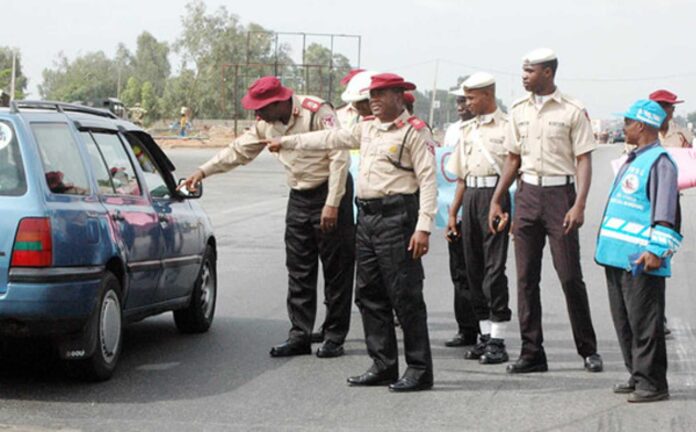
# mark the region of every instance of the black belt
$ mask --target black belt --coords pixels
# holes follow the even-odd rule
[[[418,204],[418,194],[400,194],[380,198],[370,199],[366,199],[356,198],[355,201],[360,211],[366,214],[371,215],[380,214],[385,216],[402,213],[406,210],[406,206],[410,204]]]
[[[325,194],[328,189],[328,181],[327,181],[314,188],[306,189],[291,189],[291,195],[300,196],[306,198],[310,198],[321,195]]]

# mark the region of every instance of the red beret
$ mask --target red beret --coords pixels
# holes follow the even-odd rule
[[[415,90],[416,88],[415,84],[405,81],[404,78],[398,75],[390,73],[383,73],[372,76],[370,86],[365,90],[372,90],[394,88],[399,88],[405,90]]]
[[[354,76],[359,73],[365,71],[365,69],[358,68],[350,70],[340,81],[340,85],[347,85]]]
[[[258,79],[249,87],[247,93],[242,99],[242,104],[245,109],[250,110],[258,110],[274,102],[286,100],[290,98],[293,94],[292,90],[283,86],[278,78],[273,76],[267,76]]]
[[[667,90],[662,89],[654,92],[649,95],[649,99],[655,102],[663,102],[671,104],[675,104],[682,103],[684,100],[677,100],[677,95]]]

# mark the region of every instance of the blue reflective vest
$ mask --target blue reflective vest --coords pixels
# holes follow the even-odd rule
[[[666,277],[671,276],[671,256],[677,249],[681,241],[681,236],[676,232],[668,228],[660,226],[651,227],[651,206],[647,189],[651,168],[660,156],[669,153],[661,146],[657,146],[638,155],[630,164],[621,177],[616,179],[611,190],[598,236],[595,259],[601,265],[616,267],[630,271],[633,263],[640,254],[648,250],[662,258],[662,266],[658,269],[647,273],[652,275]]]

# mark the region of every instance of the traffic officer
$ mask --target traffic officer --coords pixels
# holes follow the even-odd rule
[[[353,188],[349,173],[349,153],[344,150],[328,150],[321,152],[281,152],[276,156],[286,169],[288,185],[291,189],[287,207],[285,239],[288,280],[287,304],[291,327],[287,341],[270,349],[271,356],[280,357],[311,353],[310,337],[316,318],[318,259],[321,260],[325,283],[325,296],[327,304],[327,315],[323,328],[325,342],[317,351],[318,357],[336,357],[343,354],[343,344],[349,329],[354,266],[354,226],[352,210]],[[337,123],[333,109],[318,98],[296,95],[275,77],[268,76],[259,79],[251,85],[241,101],[245,109],[254,110],[259,119],[252,127],[186,179],[186,187],[191,189],[205,177],[230,170],[250,162],[262,152],[265,146],[260,140],[323,129],[337,129]]]
[[[610,193],[597,240],[596,261],[605,268],[611,312],[626,367],[630,374],[628,381],[614,386],[614,393],[629,393],[628,402],[651,402],[669,398],[667,378],[667,356],[664,332],[665,278],[671,275],[670,259],[681,243],[682,237],[675,228],[679,196],[677,186],[677,167],[658,140],[658,131],[668,115],[656,102],[642,99],[634,103],[624,115],[625,123],[624,130],[627,142],[636,145],[617,175]]]
[[[659,104],[667,114],[664,123],[661,127],[659,133],[659,138],[660,142],[663,147],[686,148],[691,148],[693,143],[694,136],[689,130],[678,125],[673,119],[676,104],[685,102],[678,99],[677,95],[667,90],[661,89],[653,92],[649,95],[649,99]],[[635,149],[636,146],[627,142],[624,148],[624,152],[628,153]]]
[[[467,278],[463,244],[461,238],[461,221],[459,215],[461,207],[450,206],[448,218],[448,228],[445,234],[448,243],[449,269],[454,288],[454,313],[458,328],[458,332],[450,339],[445,342],[446,347],[458,347],[476,345],[479,332],[477,319],[472,304],[471,292]],[[464,91],[459,87],[455,90],[450,92],[455,98],[456,107],[459,118],[456,122],[450,124],[445,132],[443,146],[455,149],[461,139],[461,125],[474,117],[467,107]]]
[[[361,114],[352,101],[347,101],[343,96],[347,94],[345,92],[348,91],[348,87],[353,78],[362,72],[365,72],[365,69],[360,68],[351,69],[340,81],[340,84],[346,86],[346,90],[340,97],[345,102],[336,109],[336,115],[340,123],[341,127],[350,127],[359,121]],[[356,95],[364,88],[353,87],[350,93]]]
[[[683,103],[683,100],[678,100],[677,95],[667,90],[662,89],[654,92],[649,95],[649,99],[658,103],[663,109],[667,115],[664,122],[659,131],[659,138],[660,142],[663,147],[691,148],[694,137],[692,133],[687,129],[677,125],[673,118],[676,104]]]
[[[370,85],[371,77],[377,73],[372,71],[361,70],[352,77],[348,83],[345,90],[341,95],[341,99],[345,102],[350,109],[344,109],[339,117],[339,122],[341,127],[349,129],[366,117],[370,117],[372,113],[369,106],[369,92],[365,89]]]
[[[457,188],[450,209],[463,208],[461,231],[464,252],[466,273],[473,298],[484,299],[474,302],[481,335],[480,342],[471,350],[465,352],[465,358],[478,360],[483,364],[496,364],[509,361],[504,342],[506,324],[512,318],[509,306],[508,282],[505,272],[509,235],[507,225],[498,232],[491,232],[488,228],[489,205],[500,176],[511,137],[507,116],[498,108],[495,93],[495,78],[486,72],[475,72],[462,83],[469,111],[477,117],[461,125],[461,139],[447,165],[447,169],[458,177]],[[504,193],[500,201],[503,212],[510,213],[510,194]],[[459,234],[451,216],[448,231]]]
[[[518,313],[522,342],[521,354],[518,360],[507,368],[509,373],[543,372],[548,370],[543,341],[540,289],[541,265],[544,246],[548,236],[554,266],[564,293],[577,352],[584,360],[584,368],[592,373],[603,370],[602,360],[597,351],[597,341],[591,318],[589,303],[580,263],[578,232],[584,221],[584,211],[591,180],[591,154],[596,146],[589,118],[582,104],[559,91],[554,81],[559,60],[551,49],[537,49],[525,56],[523,67],[523,85],[530,95],[514,103],[511,108],[510,116],[513,138],[508,145],[508,151],[501,179],[492,198],[489,215],[489,227],[492,232],[502,232],[507,224],[508,215],[503,206],[508,189],[520,172],[520,180],[515,197],[515,211],[513,228],[518,285]]]
[[[358,206],[356,303],[361,311],[367,348],[373,364],[365,374],[348,378],[350,385],[365,386],[390,384],[391,391],[412,391],[430,389],[433,385],[433,365],[428,332],[426,307],[423,297],[423,272],[421,257],[428,252],[430,231],[436,210],[437,190],[435,176],[434,145],[429,128],[422,120],[408,114],[404,107],[404,90],[415,90],[415,85],[394,74],[384,73],[373,76],[369,87],[371,108],[376,119],[356,124],[351,130],[341,129],[289,136],[273,140],[268,147],[272,150],[291,149],[360,148],[360,166],[357,184],[357,202]],[[407,368],[402,378],[398,380],[398,354],[393,312],[397,313],[404,335],[404,346]]]

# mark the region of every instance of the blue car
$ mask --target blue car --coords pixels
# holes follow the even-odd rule
[[[217,287],[216,270],[216,241],[209,219],[195,200],[203,192],[178,191],[173,172],[175,167],[150,136],[140,128],[104,110],[61,103],[20,101],[0,110],[0,337],[13,339],[49,336],[62,359],[82,376],[92,380],[106,380],[112,376],[121,352],[124,325],[162,312],[173,311],[176,327],[185,334],[208,331],[214,317]]]

